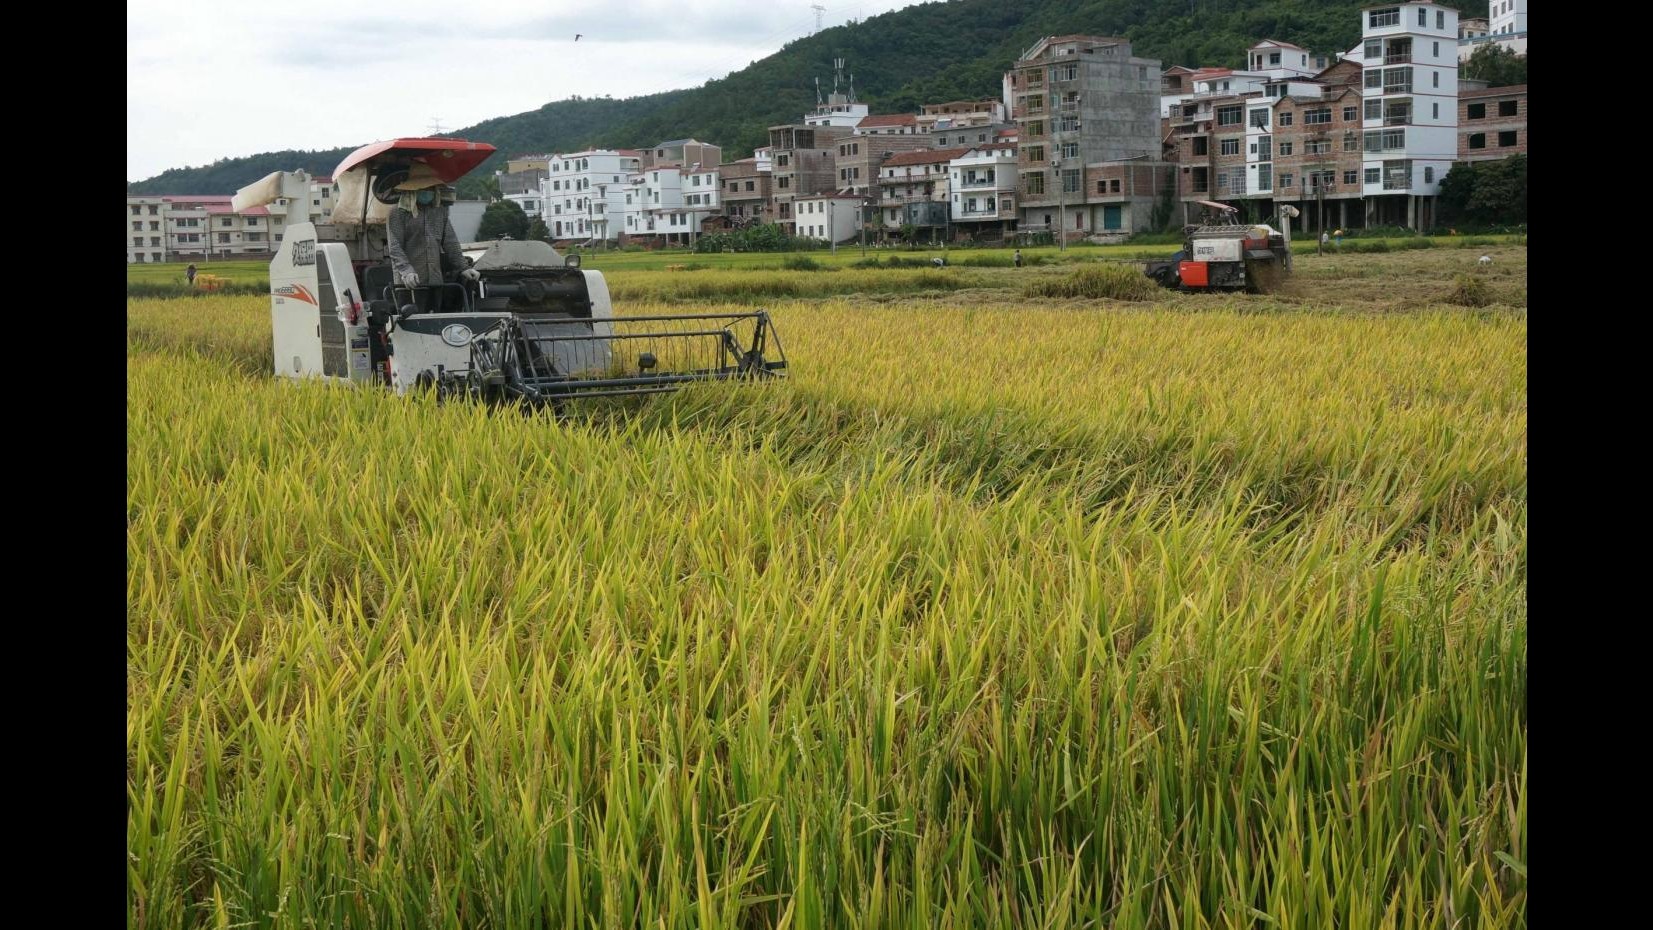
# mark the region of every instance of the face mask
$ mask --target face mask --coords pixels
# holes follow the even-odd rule
[[[429,190],[422,190],[417,195],[416,200],[419,205],[423,206],[428,205],[434,201],[434,193]]]

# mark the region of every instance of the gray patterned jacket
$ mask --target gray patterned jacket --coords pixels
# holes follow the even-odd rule
[[[459,241],[449,219],[446,205],[432,204],[420,209],[416,215],[399,206],[392,209],[387,221],[388,247],[394,271],[398,281],[404,273],[411,271],[417,274],[422,285],[443,284],[440,259],[445,254],[455,275],[465,267]]]

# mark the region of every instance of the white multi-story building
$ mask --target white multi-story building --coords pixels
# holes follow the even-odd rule
[[[838,191],[796,197],[795,202],[797,236],[835,243],[840,243],[854,240],[860,233],[863,207],[867,200],[864,196],[846,191]]]
[[[595,239],[614,240],[625,231],[615,217],[624,215],[627,206],[626,195],[632,179],[641,169],[642,153],[632,150],[588,150],[550,156],[547,175],[541,182],[541,215],[554,239]]]
[[[1017,156],[1015,143],[993,143],[975,147],[948,163],[951,192],[951,216],[953,224],[997,224],[1000,229],[1009,229],[1017,218]]]
[[[1366,7],[1362,12],[1363,40],[1363,183],[1368,225],[1402,225],[1413,228],[1433,226],[1434,199],[1458,151],[1458,12],[1426,0]]]

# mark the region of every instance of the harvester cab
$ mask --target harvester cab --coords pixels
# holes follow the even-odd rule
[[[276,375],[386,385],[401,393],[428,387],[440,395],[561,405],[574,398],[662,393],[695,381],[773,378],[786,374],[785,355],[766,312],[615,317],[603,274],[583,269],[578,255],[562,256],[547,242],[503,240],[464,244],[465,263],[480,274],[476,282],[463,281],[460,268],[444,268],[445,283],[413,289],[396,282],[388,255],[386,221],[404,183],[450,185],[492,155],[492,145],[449,139],[399,139],[366,146],[349,155],[336,169],[337,207],[321,222],[290,222],[270,270],[274,367]],[[232,205],[238,211],[271,204],[308,204],[311,179],[303,172],[276,172],[237,192]]]
[[[1243,224],[1238,221],[1236,208],[1221,203],[1200,201],[1207,211],[1204,223],[1184,227],[1185,241],[1183,249],[1168,260],[1148,262],[1145,273],[1162,286],[1187,291],[1222,291],[1245,290],[1252,293],[1267,293],[1277,288],[1290,271],[1290,238],[1266,224]]]

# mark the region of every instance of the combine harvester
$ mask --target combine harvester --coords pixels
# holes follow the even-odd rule
[[[404,182],[452,184],[492,155],[494,146],[454,139],[412,138],[371,144],[351,153],[334,171],[340,197],[327,223],[290,223],[270,269],[275,374],[279,376],[386,385],[400,394],[416,388],[434,389],[439,395],[562,407],[570,399],[663,393],[690,382],[785,377],[785,355],[767,312],[615,317],[602,273],[581,270],[579,255],[564,257],[543,242],[503,240],[464,245],[465,262],[480,273],[479,281],[410,289],[395,282],[387,249],[387,218]],[[281,200],[302,205],[309,197],[310,177],[303,172],[276,172],[238,191],[232,203],[237,212]],[[436,312],[419,312],[415,291],[440,290],[444,306]],[[450,282],[464,269],[444,269]]]
[[[1280,209],[1285,229],[1283,234],[1264,224],[1247,225],[1237,222],[1237,208],[1217,202],[1199,201],[1200,205],[1215,213],[1216,221],[1185,227],[1185,248],[1168,260],[1148,262],[1144,273],[1164,287],[1197,292],[1243,290],[1253,293],[1268,293],[1276,289],[1291,272],[1290,220],[1299,214],[1295,207],[1283,204]]]

